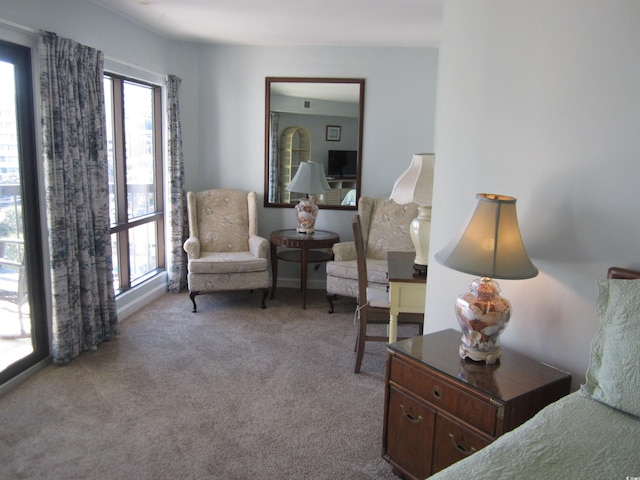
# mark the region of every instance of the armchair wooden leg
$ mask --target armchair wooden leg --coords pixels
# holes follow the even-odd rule
[[[193,304],[193,308],[191,312],[196,313],[197,309],[195,298],[199,293],[200,292],[190,292],[190,298]]]
[[[327,297],[327,299],[330,305],[330,308],[328,312],[330,314],[334,312],[334,307],[333,300],[336,299],[336,295],[334,294],[328,294]]]
[[[261,308],[264,309],[266,308],[266,303],[265,303],[268,293],[269,295],[269,290],[270,289],[266,288],[264,289],[263,290],[263,294],[261,304]]]

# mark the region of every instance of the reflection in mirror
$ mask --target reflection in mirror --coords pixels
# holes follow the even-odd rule
[[[291,182],[301,162],[313,161],[322,165],[330,188],[318,197],[319,208],[344,209],[355,209],[357,200],[360,196],[360,183],[362,143],[362,129],[364,102],[364,79],[338,78],[303,78],[267,77],[265,96],[265,184],[264,207],[290,207],[305,195],[287,190],[286,186]]]

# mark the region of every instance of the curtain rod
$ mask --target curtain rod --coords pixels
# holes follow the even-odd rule
[[[105,59],[119,64],[128,67],[163,78],[167,78],[169,74],[156,72],[136,64],[113,57],[103,53]],[[39,36],[40,30],[36,29],[17,23],[1,18],[0,19],[0,24],[16,29],[34,36]]]

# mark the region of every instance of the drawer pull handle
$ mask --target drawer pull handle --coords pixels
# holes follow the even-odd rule
[[[434,397],[439,399],[441,396],[441,391],[440,387],[436,386],[434,386],[433,389],[433,393]]]
[[[474,447],[468,448],[466,447],[460,443],[456,441],[453,434],[449,434],[452,443],[456,450],[460,453],[465,456],[469,456],[470,455],[476,451]]]
[[[405,412],[405,409],[403,404],[401,404],[400,407],[402,411],[403,416],[409,421],[412,423],[416,424],[422,421],[423,417],[420,415],[416,418],[412,415],[409,413]]]

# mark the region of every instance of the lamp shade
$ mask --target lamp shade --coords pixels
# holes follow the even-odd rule
[[[415,203],[422,206],[432,206],[432,200],[435,154],[420,153],[413,155],[411,163],[409,167],[395,182],[390,198],[399,204]]]
[[[323,187],[323,192],[332,189],[328,182],[324,168],[322,164],[314,161],[307,162],[311,165],[315,172],[314,173],[320,180]]]
[[[483,277],[503,279],[523,279],[535,277],[539,272],[529,258],[521,237],[516,212],[516,199],[509,196],[490,194],[477,194],[478,205],[466,228],[458,240],[450,244],[434,256],[439,263],[455,270]]]
[[[310,194],[320,194],[330,189],[330,187],[326,179],[322,165],[316,162],[301,162],[295,175],[291,182],[285,188],[290,191],[299,193]]]

